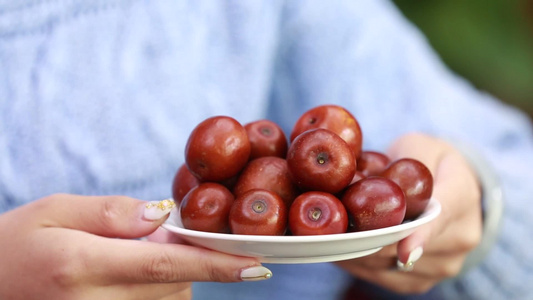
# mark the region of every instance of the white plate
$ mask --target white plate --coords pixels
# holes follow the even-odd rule
[[[392,244],[408,236],[418,227],[429,222],[438,216],[441,210],[440,203],[432,198],[425,212],[419,218],[399,225],[375,230],[339,234],[306,236],[269,236],[226,234],[214,233],[191,230],[183,228],[178,208],[174,209],[169,217],[162,227],[177,234],[191,244],[235,255],[255,257],[266,263],[278,263],[282,264],[297,263],[312,263],[345,260],[369,255],[378,251],[384,246]]]

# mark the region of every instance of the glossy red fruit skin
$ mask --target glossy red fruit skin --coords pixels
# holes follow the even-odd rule
[[[229,215],[229,223],[232,234],[255,235],[284,235],[287,228],[288,210],[283,201],[276,193],[267,190],[259,189],[254,189],[248,191],[236,198],[231,208]]]
[[[404,192],[406,200],[407,209],[405,219],[407,220],[417,218],[426,208],[431,198],[433,189],[433,177],[429,169],[421,162],[415,159],[409,158],[402,158],[391,163],[390,166],[380,175],[393,181],[400,186]]]
[[[311,191],[299,195],[294,201],[289,210],[289,229],[293,235],[319,235],[345,233],[348,227],[348,217],[346,209],[340,200],[333,195],[328,193],[315,191]]]
[[[402,190],[397,184],[390,180],[385,178],[373,176],[359,180],[348,188],[343,195],[342,202],[346,208],[353,224],[352,231],[362,231],[383,228],[401,224],[404,219],[406,208],[406,204],[405,197]]]
[[[178,206],[180,204],[184,196],[193,188],[199,185],[200,183],[199,179],[194,176],[187,168],[186,164],[182,164],[178,169],[175,174],[172,185],[172,195],[175,202]]]
[[[290,176],[286,160],[282,158],[271,156],[266,157],[260,157],[250,161],[244,168],[237,180],[233,190],[234,195],[237,197],[250,190],[255,189],[265,189],[277,193],[283,200],[288,208],[300,192],[298,188],[293,182]]]
[[[185,161],[190,171],[203,182],[207,181],[220,182],[238,174],[239,172],[249,160],[251,149],[250,143],[245,129],[239,122],[232,118],[227,116],[214,116],[203,121],[194,128],[189,137],[185,149]]]
[[[337,134],[347,143],[352,150],[354,157],[358,157],[361,151],[363,139],[361,128],[356,118],[345,108],[341,106],[328,104],[330,105],[325,105],[317,106],[309,110],[302,114],[293,127],[290,137],[291,142],[299,135],[304,132],[311,129],[320,128],[328,129]]]
[[[229,212],[234,201],[234,196],[227,188],[220,184],[209,182],[205,182],[190,190],[183,199],[180,205],[180,214],[182,223],[186,229],[209,232],[220,233],[225,233],[229,232]]]
[[[385,154],[381,152],[373,151],[362,151],[357,161],[357,170],[367,177],[381,174],[388,166],[390,163],[390,158]]]
[[[354,177],[356,166],[356,162],[351,150],[344,140],[330,130],[318,128],[306,131],[294,139],[289,148],[287,156],[287,163],[293,182],[306,192],[311,190],[328,192],[334,194],[340,191],[348,185]]]
[[[240,171],[238,174],[231,177],[218,182],[219,183],[223,185],[231,191],[233,191],[234,188],[240,175]]]
[[[339,192],[335,194],[334,195],[341,200],[342,196],[347,189],[356,182],[364,178],[366,178],[360,171],[356,171],[351,181],[348,186]]]
[[[259,157],[272,156],[283,158],[285,158],[288,147],[287,137],[279,125],[272,121],[266,119],[262,119],[245,124],[244,127],[247,133],[251,146],[251,150],[250,159],[254,159]]]

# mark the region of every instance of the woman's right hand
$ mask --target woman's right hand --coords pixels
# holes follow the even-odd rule
[[[121,196],[83,196],[59,194],[47,197],[0,215],[0,256],[1,260],[0,275],[0,299],[160,299],[191,299],[190,281],[236,282],[246,280],[268,279],[271,275],[269,270],[261,266],[257,259],[233,256],[187,245],[154,243],[135,239],[146,236],[155,231],[164,221],[168,215],[168,210],[161,210],[156,206],[146,207],[147,202]]]

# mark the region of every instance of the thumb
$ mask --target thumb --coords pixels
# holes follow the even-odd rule
[[[39,224],[43,227],[57,227],[74,229],[105,237],[136,238],[145,236],[156,230],[165,220],[171,210],[175,205],[173,201],[167,200],[156,202],[148,202],[124,196],[84,196],[64,194],[59,194],[40,199],[37,203]]]

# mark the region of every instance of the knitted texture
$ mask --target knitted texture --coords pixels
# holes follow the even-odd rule
[[[327,103],[344,105],[355,115],[363,128],[365,150],[383,150],[399,135],[415,130],[466,142],[492,161],[503,183],[506,202],[501,238],[484,263],[460,278],[442,283],[428,294],[416,297],[387,295],[387,299],[533,299],[529,283],[533,282],[533,235],[532,181],[533,157],[532,127],[525,115],[479,91],[447,70],[417,29],[406,21],[391,3],[377,0],[367,1],[219,1],[123,0],[105,1],[83,0],[0,0],[0,211],[5,211],[52,193],[62,192],[88,195],[119,194],[150,200],[168,198],[174,172],[182,164],[187,136],[197,123],[212,115],[229,115],[244,123],[261,118],[274,119],[288,133],[299,115],[312,106]],[[350,276],[330,263],[303,265],[269,265],[275,276],[263,282],[227,284],[199,283],[193,285],[195,299],[339,299],[352,281]]]

